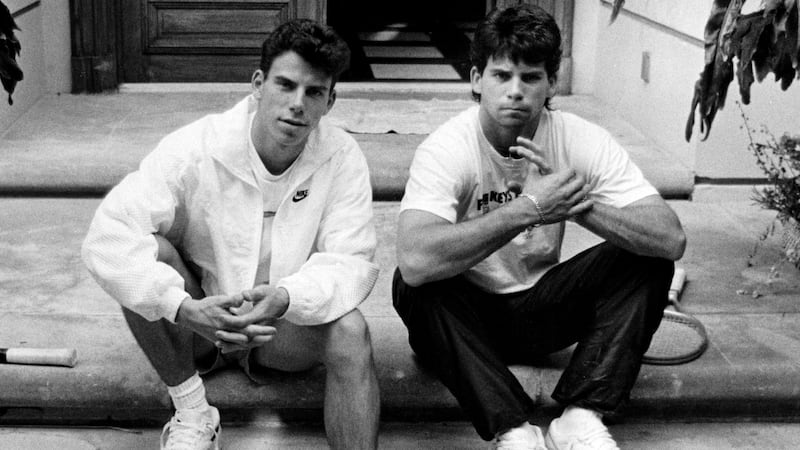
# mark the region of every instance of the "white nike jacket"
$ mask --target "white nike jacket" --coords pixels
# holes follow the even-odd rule
[[[124,306],[149,320],[164,318],[174,322],[180,303],[187,298],[182,277],[171,267],[157,261],[156,233],[166,237],[198,272],[206,295],[231,295],[253,287],[259,256],[263,214],[262,199],[248,157],[248,115],[256,107],[251,95],[225,113],[209,115],[166,136],[151,154],[144,158],[138,170],[125,177],[103,200],[95,215],[82,248],[83,261],[102,288]],[[287,289],[291,300],[284,318],[299,325],[328,323],[351,311],[367,297],[377,280],[378,268],[373,262],[377,239],[372,221],[372,194],[366,161],[354,139],[343,131],[328,124],[324,117],[291,170],[289,191],[276,212],[273,223],[270,284]]]

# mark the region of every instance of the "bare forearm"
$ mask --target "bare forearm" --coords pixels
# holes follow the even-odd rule
[[[685,235],[677,216],[661,199],[657,201],[647,201],[643,204],[635,204],[630,207],[620,208],[599,204],[595,204],[591,210],[575,218],[576,222],[615,245],[636,254],[663,258],[671,260],[677,260],[681,258],[684,252],[686,243]]]
[[[417,227],[409,225],[409,216],[423,213],[415,211],[405,217],[401,217],[397,252],[400,270],[405,281],[411,285],[417,285],[452,277],[467,270],[500,248],[525,228],[524,218],[516,217],[512,209],[504,207],[472,220],[455,224],[444,221]]]
[[[453,224],[432,214],[416,210],[406,210],[401,215],[398,228],[398,259],[401,272],[405,281],[412,286],[451,277],[465,271],[495,252],[527,227],[536,224],[557,223],[591,209],[592,202],[585,199],[590,187],[571,169],[543,176],[532,189],[508,203],[480,217],[460,223]]]

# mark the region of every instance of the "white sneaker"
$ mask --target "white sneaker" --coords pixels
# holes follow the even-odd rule
[[[509,431],[496,437],[494,442],[492,448],[498,450],[547,450],[544,443],[544,438],[540,427],[527,423],[520,427]]]
[[[198,412],[188,409],[178,410],[169,422],[164,426],[161,436],[160,449],[165,450],[219,450],[219,437],[221,430],[219,413],[216,407],[212,407],[206,412]]]
[[[559,424],[559,418],[552,421],[549,427],[545,440],[546,445],[548,450],[619,450],[618,446],[610,434],[606,426],[599,420],[586,426],[576,430],[567,429]]]

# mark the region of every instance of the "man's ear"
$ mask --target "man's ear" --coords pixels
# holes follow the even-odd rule
[[[261,96],[261,89],[265,81],[265,75],[262,70],[258,69],[253,74],[251,78],[251,87],[253,91],[253,94],[258,100]]]
[[[555,75],[553,76],[548,78],[549,84],[548,93],[547,98],[551,98],[555,96],[557,92],[557,76]]]
[[[479,95],[482,93],[480,83],[482,75],[476,66],[472,66],[470,70],[470,80],[472,92]]]
[[[328,101],[327,106],[326,114],[331,110],[336,100],[337,94],[335,89],[331,89],[331,92],[330,92]]]

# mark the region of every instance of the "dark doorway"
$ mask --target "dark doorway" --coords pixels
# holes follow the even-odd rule
[[[353,55],[350,70],[343,75],[342,81],[457,81],[468,80],[470,65],[468,55],[470,40],[476,24],[485,16],[486,0],[416,0],[385,2],[378,2],[367,0],[328,0],[327,21],[348,41]]]

